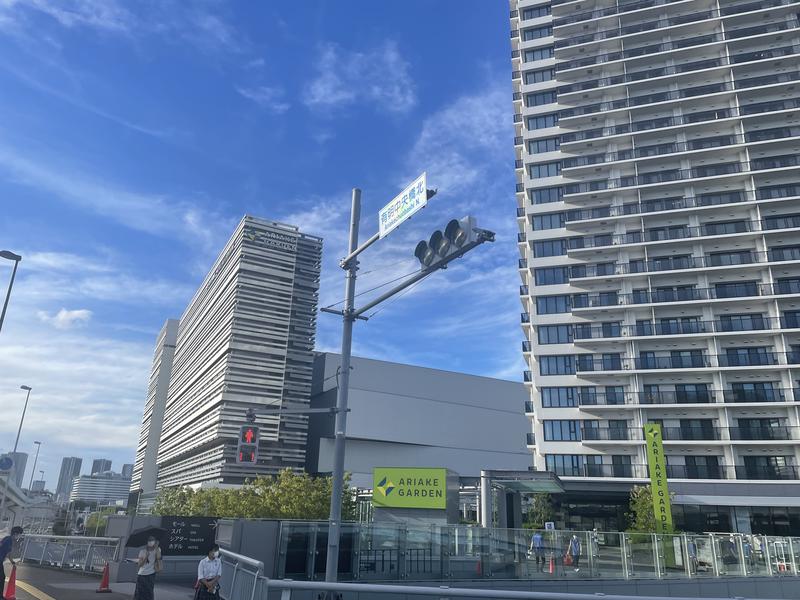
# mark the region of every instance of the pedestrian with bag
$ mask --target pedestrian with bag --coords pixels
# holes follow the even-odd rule
[[[543,542],[543,538],[541,532],[537,531],[532,534],[529,550],[528,553],[534,555],[537,568],[540,572],[544,570],[545,564],[545,552]]]
[[[573,534],[568,544],[565,554],[565,564],[572,564],[576,573],[580,570],[579,563],[582,549],[581,542],[577,534]]]
[[[162,570],[162,556],[158,541],[154,536],[149,536],[147,542],[146,547],[141,550],[138,555],[138,568],[136,584],[134,595],[134,600],[154,600],[154,590],[156,574]]]
[[[220,556],[219,546],[215,544],[208,550],[207,555],[199,562],[197,576],[198,580],[195,600],[219,600],[219,583],[222,573],[222,566]]]

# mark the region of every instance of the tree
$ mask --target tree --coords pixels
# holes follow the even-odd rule
[[[626,514],[629,524],[630,531],[651,533],[656,531],[656,523],[653,505],[651,488],[648,486],[634,486],[631,492],[629,506],[630,512]]]
[[[526,516],[526,520],[524,527],[530,529],[540,529],[544,528],[544,524],[549,521],[554,521],[555,517],[555,511],[550,493],[538,493],[533,495],[531,503]]]
[[[229,489],[213,488],[194,490],[190,488],[169,488],[162,490],[155,501],[153,512],[159,515],[190,516],[208,516],[224,518],[261,518],[323,520],[328,518],[332,484],[330,477],[312,477],[306,473],[297,474],[287,468],[274,477],[260,477],[245,483],[242,487]],[[342,499],[342,520],[354,520],[356,513],[356,496],[345,486]]]
[[[112,507],[108,507],[96,512],[91,513],[87,518],[84,529],[87,535],[96,536],[104,536],[108,520],[108,516],[116,513],[116,509]]]

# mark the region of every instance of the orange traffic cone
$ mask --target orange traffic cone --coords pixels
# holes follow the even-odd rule
[[[98,593],[111,593],[112,591],[109,585],[109,566],[106,562],[103,572],[100,587],[95,591]]]
[[[549,560],[549,574],[554,574],[555,570],[555,561],[553,556],[551,556]]]
[[[4,597],[3,595],[4,600],[16,600],[16,565],[14,565],[7,583],[5,592]]]

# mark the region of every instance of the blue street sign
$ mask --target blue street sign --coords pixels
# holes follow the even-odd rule
[[[8,456],[0,457],[0,471],[10,471],[14,463],[12,458]]]

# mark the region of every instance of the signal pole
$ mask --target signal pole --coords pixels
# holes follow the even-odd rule
[[[341,511],[344,486],[344,472],[346,433],[353,326],[356,319],[367,320],[365,312],[421,280],[486,241],[494,242],[494,232],[477,228],[472,217],[450,221],[444,233],[436,230],[429,243],[420,241],[415,252],[422,266],[420,272],[358,309],[354,307],[356,276],[358,268],[357,256],[382,237],[378,232],[358,247],[358,240],[361,203],[361,190],[356,188],[352,192],[348,255],[339,264],[345,271],[345,299],[342,311],[322,307],[322,312],[340,315],[343,323],[342,332],[341,360],[335,413],[334,452],[325,581],[336,582],[338,577],[339,552],[341,532]],[[425,189],[426,201],[437,192]]]

